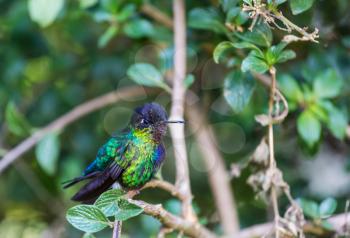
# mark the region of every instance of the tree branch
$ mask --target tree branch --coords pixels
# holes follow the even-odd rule
[[[145,14],[166,27],[172,29],[173,26],[172,19],[157,8],[148,3],[146,3],[141,6],[141,12]]]
[[[145,89],[143,87],[135,86],[130,86],[106,94],[102,96],[96,98],[77,106],[69,112],[55,120],[45,127],[39,130],[16,146],[16,147],[6,153],[0,161],[0,174],[10,165],[17,159],[37,144],[43,137],[49,133],[56,132],[60,131],[67,126],[80,118],[90,113],[99,109],[117,102],[123,99],[130,99],[142,94],[143,94]]]
[[[140,189],[155,188],[159,188],[164,190],[168,192],[173,196],[176,197],[182,201],[184,200],[184,198],[183,196],[177,189],[174,185],[166,181],[162,180],[152,180],[146,184]]]
[[[161,204],[157,205],[150,204],[143,201],[129,199],[128,201],[142,208],[143,208],[145,214],[152,216],[158,220],[164,225],[175,230],[183,231],[184,235],[193,237],[208,238],[212,238],[217,237],[213,233],[201,225],[197,222],[190,221],[177,216],[170,213],[163,208]]]
[[[274,225],[273,223],[266,223],[262,224],[256,225],[241,230],[235,238],[249,238],[262,237],[268,233],[273,229]],[[344,214],[339,214],[332,217],[326,220],[333,226],[333,227],[336,232],[340,234],[344,233],[345,232],[344,227],[348,224],[347,217],[347,213],[342,213]],[[316,230],[320,230],[315,225],[311,223],[308,223],[304,225],[303,229],[305,233],[311,233]],[[325,229],[323,232],[326,233]]]
[[[173,120],[183,120],[184,116],[184,108],[185,90],[184,81],[186,74],[186,32],[185,11],[184,0],[173,0],[174,24],[174,73],[172,95],[172,104],[170,118]],[[188,162],[185,140],[184,125],[182,124],[170,124],[170,131],[173,144],[176,163],[176,186],[184,198],[182,202],[182,213],[185,218],[191,221],[195,221],[196,217],[192,207],[192,195],[190,185]]]
[[[206,166],[208,169],[207,173],[209,178],[210,187],[212,191],[223,229],[226,236],[231,237],[239,232],[239,222],[235,200],[231,189],[230,180],[226,170],[224,161],[217,148],[212,130],[212,129],[205,120],[205,116],[200,112],[201,110],[195,104],[187,108],[186,113],[188,115],[190,123],[189,123],[193,130],[200,125],[200,128],[194,135]],[[211,168],[214,160],[215,167]]]

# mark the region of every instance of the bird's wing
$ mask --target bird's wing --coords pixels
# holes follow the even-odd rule
[[[161,144],[159,144],[154,154],[153,159],[154,169],[154,173],[156,173],[159,169],[163,162],[166,156],[166,151],[164,146],[161,142]]]
[[[115,161],[116,160],[121,160],[123,154],[126,149],[128,143],[128,139],[129,133],[126,131],[121,131],[121,132],[116,135],[115,135],[108,139],[104,145],[100,147],[98,151],[95,159],[92,163],[87,166],[84,172],[84,175],[87,175],[96,171],[103,171],[109,167],[111,163]]]
[[[88,183],[81,188],[72,198],[72,200],[84,202],[88,202],[93,201],[103,192],[112,186],[113,183],[115,182],[126,167],[127,163],[126,159],[124,155],[129,145],[128,134],[124,133],[117,136],[111,137],[99,150],[97,155],[95,161],[89,165],[86,169],[84,173],[83,179],[76,178],[74,181],[78,181],[78,182],[87,178],[91,179]],[[89,176],[90,174],[94,174],[94,176]]]

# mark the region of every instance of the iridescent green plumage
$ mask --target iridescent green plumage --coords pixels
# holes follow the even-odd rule
[[[131,189],[140,187],[150,180],[152,176],[164,158],[164,150],[162,144],[153,140],[152,132],[151,134],[147,128],[142,130],[133,128],[129,128],[126,132],[120,134],[116,137],[110,138],[99,150],[95,160],[85,171],[84,175],[97,171],[102,171],[112,163],[118,166],[123,172],[118,180],[124,188]]]
[[[162,139],[166,132],[167,124],[167,116],[165,110],[159,105],[154,103],[150,103],[136,109],[131,119],[129,126],[121,132],[111,138],[99,149],[95,159],[85,170],[82,176],[72,180],[64,187],[68,187],[80,181],[87,179],[92,179],[71,199],[84,202],[94,200],[100,194],[110,187],[115,181],[119,182],[122,187],[127,190],[140,188],[152,178],[159,168],[164,160],[165,156],[165,150],[162,143]]]

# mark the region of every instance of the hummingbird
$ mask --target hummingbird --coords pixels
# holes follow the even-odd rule
[[[87,203],[95,201],[101,193],[107,190],[117,181],[124,190],[136,190],[140,188],[153,178],[163,163],[166,155],[163,139],[166,133],[168,123],[184,123],[184,121],[169,121],[165,109],[160,105],[156,103],[147,103],[142,106],[136,108],[133,113],[127,127],[109,138],[99,149],[93,162],[86,167],[82,175],[64,183],[64,188],[67,188],[79,182],[89,180],[72,198],[72,200]]]

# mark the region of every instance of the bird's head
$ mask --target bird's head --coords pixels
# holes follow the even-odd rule
[[[164,108],[160,105],[156,103],[147,103],[135,109],[131,119],[130,123],[132,127],[140,130],[147,129],[157,138],[155,139],[161,139],[165,135],[167,128],[167,123],[184,123],[184,121],[169,121],[167,114]]]

